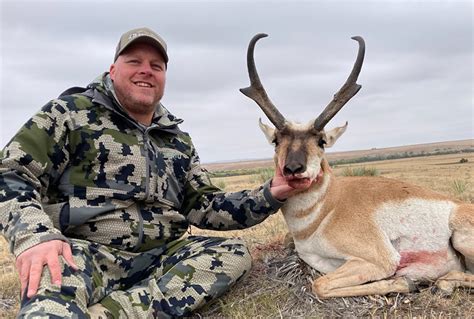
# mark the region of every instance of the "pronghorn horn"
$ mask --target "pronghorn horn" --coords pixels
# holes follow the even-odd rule
[[[269,36],[263,33],[259,33],[252,38],[249,44],[247,54],[247,64],[250,81],[251,85],[245,88],[241,88],[240,91],[245,95],[255,101],[260,107],[266,115],[270,121],[274,124],[277,129],[281,130],[285,125],[286,121],[282,114],[278,110],[273,104],[266,93],[262,85],[257,72],[254,59],[254,50],[256,42],[261,38]]]
[[[326,107],[314,122],[314,128],[319,131],[323,130],[325,126],[337,113],[360,89],[362,86],[356,83],[363,63],[365,51],[365,43],[362,37],[358,36],[355,36],[351,38],[359,42],[359,48],[357,58],[355,62],[352,70],[348,78],[344,84],[338,92],[334,95],[333,99]]]

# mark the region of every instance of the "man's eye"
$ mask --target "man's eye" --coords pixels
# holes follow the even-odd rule
[[[324,148],[324,146],[326,143],[327,142],[323,139],[321,139],[318,141],[318,145],[320,148]]]

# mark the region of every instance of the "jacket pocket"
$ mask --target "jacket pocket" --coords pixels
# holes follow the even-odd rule
[[[51,219],[55,228],[59,229],[62,233],[70,224],[70,209],[69,202],[60,202],[62,203],[50,204],[43,204],[43,209],[46,213]]]
[[[173,149],[166,148],[162,149],[163,161],[158,168],[158,172],[156,196],[158,201],[177,210],[179,210],[182,204],[184,197],[184,186],[186,178],[187,167],[189,166],[189,159],[185,154]]]

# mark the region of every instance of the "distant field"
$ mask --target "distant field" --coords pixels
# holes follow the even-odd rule
[[[474,185],[474,153],[461,153],[459,154],[452,154],[388,160],[361,163],[337,165],[332,167],[335,175],[341,175],[345,168],[349,167],[353,168],[364,167],[376,168],[381,176],[389,177],[406,181],[435,190],[439,192],[456,196],[455,192],[452,185],[455,181],[462,181],[469,186],[463,194],[472,199],[472,194]],[[234,191],[247,188],[252,188],[258,186],[261,182],[256,175],[238,175],[236,176],[212,178],[213,182],[218,185],[225,185],[225,189],[229,191]],[[459,163],[463,158],[467,159],[468,163]]]
[[[289,251],[282,244],[286,229],[282,216],[278,213],[259,225],[243,231],[218,232],[192,229],[193,234],[203,234],[215,236],[234,236],[243,238],[247,243],[254,259],[254,266],[249,276],[245,279],[219,301],[202,310],[199,315],[210,318],[287,318],[318,317],[431,318],[471,318],[474,311],[474,293],[464,289],[447,298],[431,293],[430,287],[422,288],[419,293],[402,295],[394,294],[383,297],[340,298],[327,301],[321,301],[311,296],[309,287],[310,279],[315,276]],[[458,153],[339,165],[333,166],[334,173],[339,176],[348,168],[366,167],[375,169],[381,176],[399,179],[423,186],[464,201],[474,202],[474,152]],[[13,318],[17,310],[19,287],[18,279],[13,267],[13,258],[8,252],[6,243],[0,238],[0,318]],[[473,147],[473,140],[385,149],[385,154],[391,154],[409,152],[439,152],[449,150],[456,151]],[[262,177],[257,174],[212,178],[213,182],[228,191],[234,191],[258,187],[261,183]],[[211,171],[264,168],[273,166],[271,160],[204,165]],[[335,153],[330,155],[330,159],[355,158],[376,154],[383,150],[356,151],[349,154]],[[283,280],[274,274],[283,270],[294,275]],[[291,260],[289,267],[286,260]]]
[[[440,154],[458,152],[465,150],[469,150],[470,152],[474,152],[474,139],[470,139],[466,140],[440,142],[436,143],[420,144],[404,146],[385,148],[375,148],[367,150],[359,150],[343,152],[329,152],[326,154],[329,161],[332,162],[344,160],[352,160],[364,158],[391,157],[413,156],[433,154]],[[206,163],[202,165],[212,172],[217,171],[228,170],[251,169],[267,167],[274,165],[272,159],[262,159],[258,160],[254,160],[219,163]]]

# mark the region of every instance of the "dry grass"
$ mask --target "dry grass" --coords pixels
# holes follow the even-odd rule
[[[14,318],[18,310],[20,285],[18,277],[14,267],[14,258],[8,251],[8,246],[3,237],[0,237],[0,311],[0,318]]]
[[[303,263],[291,249],[285,248],[282,244],[287,228],[280,213],[267,219],[264,223],[243,231],[218,232],[193,229],[193,234],[204,234],[216,236],[241,237],[246,241],[252,253],[254,265],[250,274],[227,294],[198,312],[194,317],[229,318],[334,318],[357,318],[361,317],[378,318],[474,318],[474,293],[466,289],[457,290],[451,297],[445,297],[437,293],[432,293],[430,286],[421,286],[418,293],[350,298],[338,298],[327,300],[319,300],[310,293],[310,283],[318,274]],[[380,175],[407,181],[467,201],[474,202],[473,178],[474,170],[474,153],[423,157],[337,166],[334,170],[336,175],[341,175],[344,169],[368,166],[377,169]],[[0,237],[0,318],[14,318],[18,308],[19,282],[13,267],[13,258],[7,251],[5,242]],[[221,180],[227,191],[233,191],[255,187],[260,184],[255,176],[234,176],[214,179],[215,184]],[[468,163],[458,163],[462,157],[468,159]],[[457,182],[462,187],[454,187]]]

